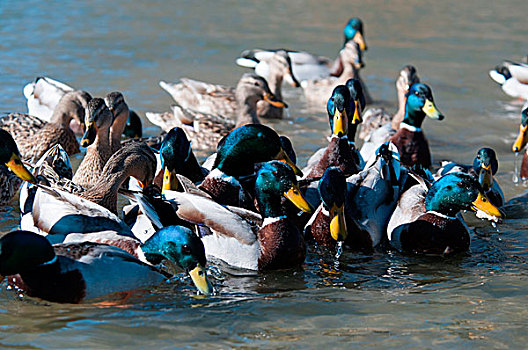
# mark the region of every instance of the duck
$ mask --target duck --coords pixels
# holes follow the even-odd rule
[[[321,203],[315,211],[304,229],[304,236],[313,238],[318,245],[332,250],[336,248],[338,242],[343,242],[352,249],[357,250],[371,251],[372,247],[372,239],[369,233],[365,230],[361,229],[356,220],[349,215],[345,207],[349,202],[347,199],[348,195],[346,178],[344,173],[337,167],[328,167],[319,181],[318,186],[318,191],[321,199]]]
[[[36,184],[36,179],[30,171],[22,164],[21,156],[16,143],[11,135],[6,131],[0,128],[0,205],[6,205],[15,195],[23,181],[28,181]]]
[[[476,179],[468,174],[462,173],[449,173],[434,182],[428,190],[419,184],[412,187],[403,194],[398,203],[398,207],[392,215],[387,230],[387,237],[392,247],[402,253],[436,255],[447,255],[466,252],[470,245],[469,228],[457,214],[462,210],[480,211],[493,218],[498,219],[502,216],[498,208],[492,205]]]
[[[312,80],[305,80],[300,83],[303,90],[304,95],[309,103],[315,106],[325,106],[328,97],[331,93],[335,86],[345,84],[350,78],[355,78],[361,81],[359,74],[359,70],[364,66],[358,44],[353,41],[348,41],[340,54],[343,64],[343,70],[340,76],[336,77],[329,77]],[[364,95],[367,103],[371,103],[372,100],[365,89],[364,84],[362,84]]]
[[[198,81],[187,78],[182,78],[179,83],[168,83],[164,81],[160,81],[160,86],[171,95],[178,105],[183,108],[207,114],[218,114],[230,119],[235,119],[237,115],[238,105],[235,93],[235,88]],[[292,73],[291,60],[288,54],[285,50],[278,50],[269,58],[268,62],[270,71],[266,79],[272,93],[278,100],[282,100],[282,83],[285,79],[292,87],[300,87],[300,84]],[[264,100],[257,101],[257,118],[282,119],[283,115],[283,108],[273,106],[268,102]]]
[[[289,200],[301,210],[310,213],[313,209],[300,192],[298,183],[292,168],[283,162],[279,161],[271,161],[262,164],[259,169],[255,181],[255,196],[259,212],[249,211],[239,207],[221,205],[211,198],[198,193],[165,191],[165,197],[173,206],[176,215],[182,219],[205,228],[200,231],[202,241],[205,247],[206,255],[222,261],[232,267],[257,271],[264,270],[294,268],[300,266],[304,261],[306,253],[306,246],[300,231],[290,219],[283,204],[283,198]],[[158,215],[146,207],[144,212],[150,217]],[[164,217],[169,216],[165,213]]]
[[[406,65],[401,70],[396,82],[396,86],[398,109],[396,113],[392,116],[382,108],[372,108],[365,111],[363,116],[364,120],[359,133],[359,138],[373,145],[369,154],[363,154],[364,150],[362,149],[363,156],[368,159],[377,146],[387,141],[399,129],[400,125],[404,118],[405,114],[405,110],[406,96],[411,85],[420,81],[416,68],[411,65]],[[365,150],[368,148],[364,146]]]
[[[284,108],[288,106],[285,103],[275,98],[269,89],[267,82],[262,78],[254,74],[247,73],[242,76],[237,85],[235,95],[238,105],[236,122],[219,115],[200,113],[185,109],[176,104],[172,106],[172,113],[146,113],[147,118],[154,124],[157,125],[167,132],[175,126],[179,126],[185,131],[189,138],[193,143],[194,148],[198,150],[210,150],[215,149],[219,141],[233,129],[249,123],[260,124],[260,121],[257,116],[257,101],[264,100],[279,108]]]
[[[132,139],[139,139],[143,137],[142,123],[141,119],[138,114],[134,111],[133,110],[129,110],[129,116],[126,123],[125,127],[123,131],[123,135],[127,138]]]
[[[91,242],[62,243],[53,245],[44,237],[29,231],[17,230],[0,237],[0,280],[6,275],[9,283],[28,296],[41,298],[48,301],[64,303],[78,303],[95,298],[99,298],[112,293],[146,288],[166,282],[171,275],[139,259],[135,256],[115,246]],[[188,273],[199,290],[211,294],[212,288],[203,267],[206,262],[203,244],[191,231],[180,227],[171,226],[161,230],[154,240],[146,242],[144,246],[145,254],[152,262],[167,259]]]
[[[38,118],[27,114],[17,113],[9,114],[0,118],[0,128],[9,131],[15,140],[24,159],[32,159],[36,162],[53,145],[59,143],[66,151],[70,155],[75,154],[80,152],[79,145],[74,133],[69,126],[71,120],[74,119],[78,121],[80,125],[84,125],[84,118],[87,105],[86,101],[92,99],[88,93],[75,91],[64,95],[55,109],[50,122],[45,122]]]
[[[512,146],[512,150],[517,157],[519,153],[525,147],[528,140],[528,102],[523,107],[521,114],[521,122],[518,136]],[[523,156],[520,173],[521,180],[524,181],[528,180],[528,148]]]
[[[351,245],[360,250],[372,249],[384,243],[387,225],[407,182],[408,174],[407,170],[401,166],[398,149],[393,143],[387,142],[379,147],[376,153],[376,157],[372,157],[367,163],[364,170],[354,175],[347,177],[347,194],[345,206],[346,215],[355,220],[356,225],[350,225],[348,234],[356,238],[355,245]],[[370,240],[366,239],[365,232],[370,236]]]
[[[395,144],[400,153],[400,159],[403,164],[410,167],[418,165],[426,169],[431,168],[432,160],[428,143],[421,128],[422,122],[426,116],[436,120],[443,120],[444,116],[436,108],[430,87],[421,83],[414,83],[409,90],[406,104],[404,120],[400,124],[399,130],[389,140]]]
[[[507,60],[497,66],[492,70],[489,71],[489,77],[500,85],[504,93],[512,97],[524,100],[528,100],[528,63],[519,63]]]
[[[492,204],[497,207],[501,207],[504,205],[505,201],[503,192],[495,177],[494,177],[498,170],[498,162],[496,153],[492,148],[482,147],[477,152],[472,165],[466,165],[453,162],[443,162],[441,167],[436,174],[436,178],[439,178],[451,172],[460,172],[467,173],[478,179],[479,182],[485,194]]]
[[[247,124],[233,130],[219,143],[215,160],[212,170],[198,187],[210,195],[212,199],[222,204],[245,208],[250,210],[254,208],[251,185],[255,172],[255,164],[272,160],[281,160],[290,166],[296,175],[302,176],[302,172],[291,160],[283,149],[279,135],[270,127],[260,124]]]
[[[354,146],[349,144],[350,139],[353,142],[358,124],[362,123],[361,116],[350,96],[349,88],[344,85],[338,85],[334,89],[330,98],[327,104],[327,112],[332,135],[329,144],[323,153],[317,152],[312,156],[308,162],[308,166],[303,171],[307,178],[316,177],[321,177],[328,166],[336,166],[349,176],[358,173],[362,168],[362,159]]]
[[[105,165],[113,153],[110,137],[110,129],[113,125],[113,114],[106,105],[104,100],[100,98],[93,98],[88,104],[88,114],[85,119],[86,131],[81,142],[81,146],[87,148],[86,153],[72,179],[74,183],[83,187],[86,189],[94,186],[101,177],[102,172]],[[119,138],[117,148],[119,150],[122,130],[118,134]]]
[[[286,50],[292,61],[292,70],[293,74],[299,81],[320,79],[332,76],[340,76],[343,69],[343,65],[340,54],[334,61],[324,56],[319,56],[303,51],[298,51]],[[270,58],[277,50],[250,49],[252,50],[244,50],[236,60],[237,65],[249,68],[253,68],[257,74],[267,79],[269,78],[270,67],[268,63]],[[344,39],[344,46],[347,42],[352,41],[356,42],[361,50],[365,51],[367,48],[363,32],[363,23],[361,19],[354,17],[349,20],[343,29]]]

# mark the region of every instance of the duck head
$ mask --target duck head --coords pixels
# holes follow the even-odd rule
[[[351,40],[352,40],[358,44],[361,50],[366,51],[367,47],[364,37],[363,26],[363,22],[358,17],[353,17],[348,21],[343,30],[344,36],[344,42],[345,44]]]
[[[366,101],[362,85],[360,79],[353,78],[348,80],[345,84],[348,88],[350,93],[351,99],[355,106],[360,108],[357,111],[360,118],[362,113],[365,109],[366,105]]]
[[[422,83],[416,83],[412,85],[407,94],[407,99],[405,107],[405,116],[402,122],[415,127],[420,128],[425,116],[438,120],[443,120],[444,116],[439,112],[435,105],[432,93],[430,87]]]
[[[175,127],[169,131],[163,140],[160,148],[161,164],[164,171],[162,190],[175,190],[178,186],[178,182],[176,175],[183,169],[184,165],[190,157],[192,153],[191,143],[188,139],[184,131],[180,127]]]
[[[360,118],[356,119],[352,119],[356,116],[353,109],[354,105],[351,100],[349,89],[344,85],[338,85],[334,89],[330,98],[327,103],[327,111],[332,134],[338,137],[343,137],[348,135],[349,129],[349,124],[355,124],[361,122]],[[352,120],[348,121],[350,117]]]
[[[272,217],[276,217],[284,215],[284,208],[282,207],[281,196],[283,196],[290,200],[296,207],[305,212],[312,212],[313,210],[311,206],[306,200],[301,193],[299,187],[296,177],[291,167],[284,163],[279,161],[271,161],[264,164],[258,171],[255,186],[256,196],[261,214],[263,218]]]
[[[217,156],[213,168],[217,168],[227,175],[236,176],[250,175],[254,173],[254,164],[274,160],[279,160],[289,165],[298,176],[302,176],[302,172],[291,160],[283,148],[281,142],[279,135],[272,129],[264,125],[258,124],[247,124],[233,130],[220,141],[217,150]]]
[[[431,187],[428,192],[425,199],[425,209],[428,211],[435,211],[448,216],[453,217],[461,210],[466,210],[481,211],[488,215],[501,218],[501,213],[489,200],[477,180],[468,174],[462,173],[450,173],[437,180]]]
[[[86,117],[89,113],[88,108],[88,104],[92,97],[89,93],[79,90],[68,92],[60,99],[52,114],[50,121],[54,122],[58,122],[66,126],[70,126],[74,132],[78,132],[82,133],[84,130]]]
[[[237,101],[240,103],[255,106],[258,101],[263,100],[278,108],[284,108],[288,106],[282,101],[276,98],[271,92],[268,84],[265,79],[253,73],[247,73],[242,76],[237,85],[235,93]]]
[[[282,77],[286,80],[287,83],[294,87],[300,87],[300,84],[294,75],[293,76],[291,59],[287,52],[287,51],[281,49],[275,52],[271,59],[269,63],[270,67],[270,71],[275,71],[280,73]],[[270,66],[274,66],[273,68]]]
[[[105,98],[105,103],[110,111],[112,112],[113,116],[113,121],[120,116],[126,114],[128,117],[129,108],[125,101],[124,97],[121,92],[114,91],[107,94]]]
[[[493,183],[493,175],[495,175],[498,170],[498,162],[496,154],[494,150],[490,148],[482,148],[478,151],[473,163],[473,169],[478,176],[479,182],[483,188],[486,192],[492,187]]]
[[[17,145],[12,137],[6,130],[0,129],[0,164],[4,164],[20,178],[25,181],[32,183],[37,183],[35,178],[22,163]]]
[[[190,229],[182,226],[167,226],[158,231],[142,245],[142,249],[148,261],[154,264],[158,264],[165,259],[171,262],[189,274],[197,289],[202,293],[206,295],[211,295],[214,290],[207,277],[205,249],[201,239],[194,234]]]
[[[520,152],[525,146],[528,141],[528,107],[526,107],[521,113],[521,121],[519,133],[515,142],[512,147],[512,152],[516,153]]]
[[[418,75],[415,67],[411,65],[405,65],[402,69],[396,83],[397,90],[403,94],[407,94],[411,86],[416,83],[420,83],[420,79]]]
[[[141,120],[139,116],[135,111],[131,110],[130,109],[129,114],[125,128],[123,132],[123,135],[128,138],[132,138],[136,139],[142,137],[142,124]]]
[[[0,238],[0,281],[7,275],[13,275],[25,272],[44,264],[52,263],[56,258],[54,249],[45,237],[32,232],[18,230],[6,234]]]
[[[329,212],[331,220],[330,227],[330,233],[333,239],[337,241],[344,241],[347,236],[344,207],[345,203],[345,197],[347,190],[346,180],[342,171],[337,167],[328,167],[319,182],[318,189],[324,208]]]
[[[107,132],[111,126],[114,119],[114,116],[110,110],[106,105],[104,100],[100,98],[93,98],[88,104],[88,114],[85,118],[86,131],[85,132],[82,139],[81,144],[82,147],[87,147],[93,144],[99,132]]]

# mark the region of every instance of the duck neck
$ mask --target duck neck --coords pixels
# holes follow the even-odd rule
[[[339,78],[341,79],[339,80],[344,82],[343,83],[350,79],[360,79],[359,76],[359,70],[353,65],[355,64],[349,63],[348,62],[343,64],[343,69],[342,73]]]
[[[391,125],[394,130],[398,130],[400,126],[400,124],[404,119],[405,115],[406,93],[403,88],[399,86],[398,82],[396,83],[397,87],[398,109],[396,113],[393,117],[391,123]]]
[[[261,190],[257,187],[255,190],[260,213],[261,213],[263,219],[274,218],[286,216],[286,212],[281,202],[281,197],[273,194],[266,193]]]
[[[239,100],[238,113],[236,127],[238,127],[247,124],[261,124],[257,116],[257,101],[254,96],[249,96],[240,101]]]
[[[110,132],[109,128],[101,128],[97,134],[93,144],[89,147],[88,147],[87,151],[95,152],[101,155],[101,157],[106,161],[111,156],[110,147],[109,136]]]
[[[282,100],[281,86],[283,82],[283,74],[275,69],[272,69],[269,76],[268,83],[270,90],[274,95],[277,99]]]
[[[126,108],[116,116],[114,121],[110,129],[111,145],[112,152],[116,152],[120,148],[121,144],[121,138],[127,122],[129,115],[129,110],[130,109]]]
[[[423,112],[411,111],[410,112],[408,108],[406,108],[405,113],[403,120],[400,124],[400,127],[404,127],[401,124],[406,124],[406,126],[411,126],[409,127],[420,129],[418,130],[410,130],[413,131],[421,131],[421,126],[423,121],[425,117],[425,115]]]

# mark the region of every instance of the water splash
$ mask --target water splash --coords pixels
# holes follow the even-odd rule
[[[343,241],[338,241],[337,244],[335,258],[334,262],[334,266],[336,269],[339,268],[340,262],[339,264],[339,260],[341,256],[343,253]]]
[[[290,110],[289,112],[289,107],[285,107],[284,110],[285,115],[287,120],[291,119]]]
[[[514,170],[513,177],[512,179],[514,184],[518,184],[519,182],[519,164],[518,166],[519,158],[519,153],[521,152],[517,152],[515,153],[514,162]]]

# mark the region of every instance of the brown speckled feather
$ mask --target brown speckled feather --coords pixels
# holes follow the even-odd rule
[[[0,164],[0,205],[4,205],[11,200],[18,190],[23,181],[5,166]]]
[[[303,264],[306,256],[306,245],[304,240],[296,226],[291,223],[288,219],[282,219],[262,227],[258,232],[258,237],[260,245],[260,253],[258,263],[259,270],[274,269],[283,269],[297,267]]]

